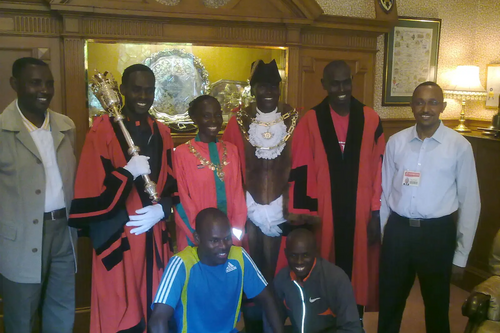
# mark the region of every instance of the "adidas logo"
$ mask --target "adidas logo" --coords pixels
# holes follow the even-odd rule
[[[237,269],[237,267],[232,264],[229,261],[228,264],[226,268],[226,273],[228,273]]]

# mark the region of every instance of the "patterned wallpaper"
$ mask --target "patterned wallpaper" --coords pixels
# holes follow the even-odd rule
[[[325,14],[341,16],[356,17],[371,18],[375,18],[375,12],[373,6],[373,0],[349,0],[345,1],[333,0],[317,0],[318,4],[324,9]]]
[[[400,16],[435,18],[440,18],[442,22],[438,66],[438,83],[444,87],[449,83],[451,73],[458,65],[475,65],[480,67],[480,80],[486,89],[486,64],[500,63],[500,2],[496,0],[428,0],[424,2],[409,0],[397,0],[398,12]],[[383,78],[384,36],[379,36],[378,41],[378,49],[376,65],[374,108],[382,118],[413,118],[410,107],[381,107],[381,101]],[[354,17],[375,18],[374,0],[353,0],[347,1],[325,0],[317,0],[322,7],[326,14]],[[486,109],[483,102],[467,102],[466,118],[490,120],[497,110]],[[461,102],[453,100],[447,100],[448,106],[444,112],[442,118],[453,119],[458,118],[461,107]]]

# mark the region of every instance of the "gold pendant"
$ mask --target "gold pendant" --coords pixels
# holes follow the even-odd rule
[[[274,136],[274,134],[268,131],[264,132],[262,135],[264,138],[269,140],[270,139]]]
[[[222,168],[218,168],[217,171],[217,175],[219,179],[223,182],[224,182],[224,177],[225,175],[223,171],[222,172]]]

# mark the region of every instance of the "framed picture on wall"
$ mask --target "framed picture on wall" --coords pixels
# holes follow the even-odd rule
[[[486,108],[496,109],[499,105],[500,81],[500,64],[488,64],[487,67],[487,74],[486,83],[487,89]]]
[[[436,81],[437,77],[438,55],[441,24],[441,19],[400,17],[398,23],[385,37],[385,51],[383,92],[382,105],[387,106],[402,106],[409,105],[413,91],[418,84],[427,81]]]

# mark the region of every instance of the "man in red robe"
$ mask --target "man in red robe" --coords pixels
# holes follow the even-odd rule
[[[376,112],[351,96],[352,88],[352,79],[350,67],[343,61],[333,61],[325,67],[321,82],[328,95],[321,103],[305,114],[298,124],[292,143],[292,170],[290,176],[290,213],[319,215],[322,227],[317,232],[322,257],[333,262],[347,273],[352,282],[361,318],[364,310],[363,306],[376,305],[378,277],[378,258],[380,238],[380,220],[379,216],[381,192],[381,166],[385,143],[381,121]]]
[[[146,66],[138,64],[129,67],[124,71],[120,90],[125,98],[125,105],[122,111],[125,118],[124,123],[141,155],[132,157],[127,153],[128,147],[123,134],[116,122],[107,115],[97,118],[88,132],[81,156],[75,186],[75,198],[72,202],[69,225],[88,231],[94,248],[92,270],[91,321],[90,333],[126,332],[145,332],[147,321],[151,313],[150,305],[172,251],[165,220],[169,216],[172,204],[172,196],[177,189],[172,170],[172,153],[173,144],[168,127],[149,116],[148,112],[154,100],[155,80],[153,72]],[[144,189],[144,181],[140,175],[148,174],[156,184],[160,200],[154,205]]]

